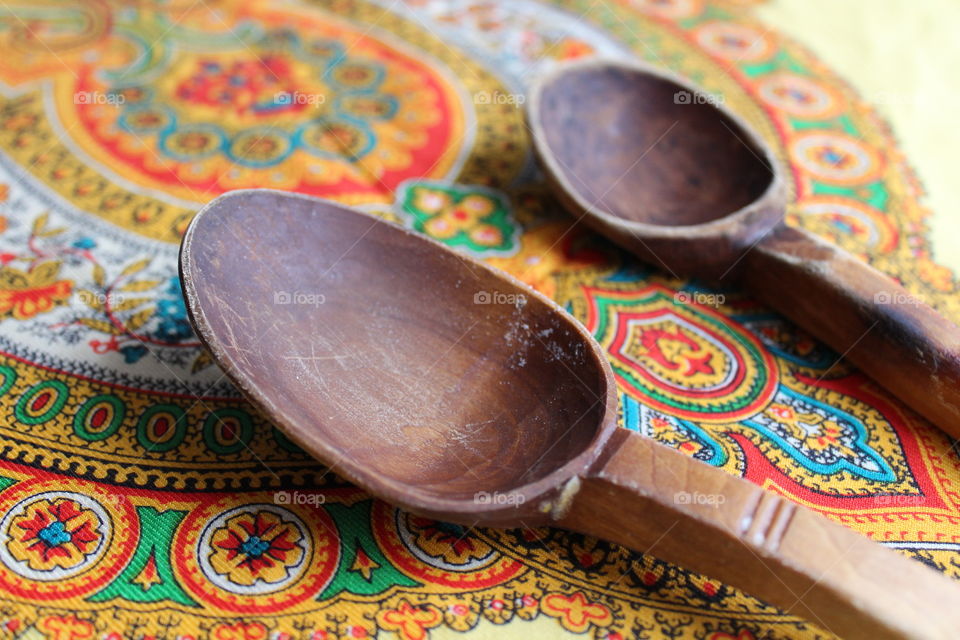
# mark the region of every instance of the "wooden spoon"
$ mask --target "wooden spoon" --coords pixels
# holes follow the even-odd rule
[[[599,346],[578,322],[547,298],[506,275],[410,231],[323,200],[266,190],[228,192],[203,209],[190,225],[181,248],[181,276],[192,323],[218,363],[244,393],[293,440],[333,470],[388,502],[425,516],[472,526],[523,527],[554,525],[605,538],[712,575],[848,638],[954,637],[960,621],[958,589],[948,579],[829,520],[736,477],[617,427],[617,397],[612,372]]]
[[[694,276],[708,282],[737,282],[857,365],[891,393],[955,438],[960,438],[960,330],[884,274],[811,233],[784,225],[786,193],[782,171],[767,144],[742,120],[694,86],[663,71],[638,63],[591,60],[564,65],[535,82],[527,102],[527,114],[536,153],[565,205],[576,217],[648,262],[675,275]]]

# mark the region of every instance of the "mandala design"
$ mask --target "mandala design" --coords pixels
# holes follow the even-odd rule
[[[781,110],[786,114],[799,119],[818,120],[825,120],[839,115],[845,106],[842,98],[831,88],[808,77],[788,72],[780,72],[764,77],[758,88],[760,97],[774,108]]]
[[[112,16],[90,15],[79,20],[107,19],[109,26],[96,41],[82,40],[71,46],[81,50],[74,67],[45,68],[49,81],[26,101],[0,103],[8,149],[23,149],[25,139],[51,152],[24,164],[69,200],[116,223],[168,241],[178,241],[194,209],[223,191],[246,187],[275,187],[334,198],[351,203],[391,203],[396,186],[408,178],[451,178],[460,173],[488,184],[513,178],[523,161],[513,134],[522,124],[522,111],[514,105],[483,104],[471,99],[475,93],[508,94],[485,69],[468,59],[454,56],[442,41],[391,12],[364,1],[338,2],[331,12],[318,12],[318,6],[277,9],[262,0],[231,6],[232,27],[202,12],[118,12]],[[32,86],[39,76],[21,73],[24,65],[31,65],[37,52],[12,49],[21,59],[0,64],[0,78],[14,86]],[[475,126],[486,127],[487,138],[474,147]],[[62,131],[69,132],[71,147],[57,144]],[[98,14],[105,8],[92,5],[79,13]],[[83,161],[73,158],[73,148],[82,150]],[[161,192],[160,200],[144,195]],[[495,162],[483,156],[497,153]]]
[[[549,528],[498,530],[457,527],[407,514],[373,499],[322,469],[240,397],[192,335],[177,277],[177,242],[197,208],[216,193],[242,186],[278,186],[346,201],[489,261],[558,300],[600,337],[618,374],[621,425],[794,500],[954,577],[959,572],[960,464],[947,439],[899,405],[828,349],[738,291],[709,292],[718,305],[692,304],[701,285],[668,278],[575,223],[535,174],[518,98],[529,78],[563,60],[587,55],[644,57],[698,81],[756,128],[789,172],[788,222],[834,240],[959,320],[956,279],[930,258],[921,187],[879,116],[810,53],[757,22],[735,0],[530,0],[302,1],[283,3],[224,0],[217,3],[7,3],[0,47],[0,402],[0,626],[18,635],[113,640],[126,635],[224,640],[356,638],[390,634],[409,639],[496,625],[493,636],[512,636],[514,622],[534,620],[606,640],[651,635],[714,640],[825,637],[818,629],[710,578],[603,541]]]
[[[798,202],[797,223],[827,238],[855,254],[867,255],[872,252],[889,252],[895,249],[899,241],[899,232],[880,211],[858,200],[839,196],[810,196]]]
[[[76,574],[95,562],[104,550],[105,541],[109,536],[109,521],[105,512],[98,504],[79,494],[49,493],[33,497],[29,503],[17,505],[7,514],[8,522],[0,522],[0,530],[4,530],[8,537],[5,547],[0,553],[6,560],[6,564],[26,577],[39,580],[54,580]]]
[[[705,23],[695,30],[694,35],[699,45],[712,54],[736,62],[742,62],[753,63],[765,60],[771,56],[774,50],[774,46],[766,33],[753,27],[741,24],[717,21]]]
[[[246,507],[241,507],[212,520],[202,535],[198,555],[199,563],[209,579],[222,588],[250,593],[265,593],[277,590],[296,579],[303,570],[307,554],[304,545],[306,534],[301,521],[285,510],[252,510]]]
[[[303,609],[304,605],[319,594],[329,582],[337,565],[339,552],[336,527],[329,516],[318,508],[293,509],[272,504],[250,502],[226,509],[221,508],[230,501],[223,500],[194,511],[181,525],[175,540],[178,548],[189,549],[190,553],[178,554],[174,560],[174,569],[194,598],[208,605],[222,610],[243,613],[255,612],[262,613]]]
[[[772,359],[749,334],[735,327],[719,314],[699,305],[675,303],[675,293],[665,288],[653,286],[632,293],[584,287],[586,326],[610,354],[615,377],[623,390],[640,402],[681,417],[716,420],[731,420],[751,414],[768,402],[776,386],[775,368]]]
[[[873,150],[858,140],[847,135],[836,132],[811,132],[798,135],[791,145],[791,152],[793,157],[799,165],[817,179],[832,183],[847,185],[857,185],[866,183],[879,177],[883,165],[882,158]]]
[[[334,185],[361,194],[393,188],[408,171],[446,174],[454,157],[445,155],[448,141],[462,136],[461,106],[444,79],[402,52],[359,32],[343,33],[350,28],[306,17],[298,27],[276,25],[228,49],[186,53],[178,48],[159,77],[155,68],[137,69],[138,61],[107,71],[108,82],[99,84],[95,75],[79,77],[75,91],[79,94],[117,96],[118,109],[87,103],[79,105],[77,117],[99,146],[141,175],[154,181],[186,189],[185,198],[195,193],[211,195],[244,185],[259,184],[323,195]],[[277,18],[263,16],[269,25]]]
[[[375,535],[391,562],[418,580],[458,589],[489,587],[505,583],[523,571],[523,565],[499,553],[480,537],[463,527],[418,517],[378,504],[374,511]]]
[[[107,495],[97,488],[82,486],[85,492],[61,490],[62,482],[25,482],[0,493],[0,583],[9,592],[27,598],[66,599],[95,590],[103,581],[115,576],[128,558],[139,533],[132,507],[125,499]]]

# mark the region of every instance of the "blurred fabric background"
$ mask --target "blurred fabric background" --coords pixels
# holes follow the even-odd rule
[[[770,0],[755,7],[756,16],[773,28],[805,45],[856,89],[888,119],[902,147],[928,191],[927,203],[934,213],[930,222],[934,259],[956,271],[960,271],[960,217],[957,211],[957,199],[960,194],[957,161],[951,156],[960,146],[960,127],[956,121],[960,105],[960,85],[955,76],[960,64],[960,52],[956,32],[960,19],[960,3],[953,0]]]

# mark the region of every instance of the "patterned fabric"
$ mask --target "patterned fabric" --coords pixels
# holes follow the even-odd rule
[[[91,2],[56,5],[47,1],[7,0],[0,9],[0,414],[0,630],[9,636],[69,640],[136,638],[244,640],[390,637],[417,640],[482,629],[501,639],[536,628],[611,640],[642,636],[723,640],[824,637],[823,631],[713,580],[604,542],[555,530],[473,530],[402,513],[329,475],[253,410],[226,381],[190,332],[177,276],[177,241],[197,207],[226,190],[264,185],[334,198],[398,221],[511,272],[566,306],[607,349],[620,391],[621,425],[795,500],[951,576],[960,576],[960,462],[949,441],[819,344],[746,296],[667,278],[572,224],[536,174],[521,110],[524,82],[557,61],[585,55],[638,56],[688,75],[755,125],[791,170],[789,223],[813,230],[887,271],[954,319],[960,319],[956,280],[929,257],[919,185],[877,114],[807,51],[759,25],[732,0],[510,0],[374,0]]]

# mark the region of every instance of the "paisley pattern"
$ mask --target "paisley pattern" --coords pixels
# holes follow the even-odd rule
[[[681,417],[726,421],[749,415],[768,403],[776,385],[774,362],[749,333],[739,330],[719,314],[699,305],[679,303],[674,291],[655,285],[627,292],[589,287],[582,288],[587,310],[585,324],[609,354],[617,382],[636,400]]]
[[[891,482],[897,479],[889,464],[866,443],[867,432],[863,422],[837,408],[830,407],[793,391],[785,387],[775,396],[762,413],[744,421],[746,425],[756,428],[765,438],[773,442],[813,472],[825,475],[841,475],[849,473],[882,482]]]
[[[960,577],[960,460],[944,436],[898,404],[828,349],[744,295],[674,280],[629,257],[566,216],[535,169],[522,116],[524,83],[560,60],[589,55],[640,56],[695,79],[753,124],[791,171],[788,223],[816,232],[893,275],[954,319],[960,319],[956,280],[929,257],[920,187],[880,118],[808,52],[755,21],[734,0],[406,0],[317,0],[52,4],[11,0],[0,11],[0,439],[0,627],[18,637],[267,640],[396,637],[411,640],[485,629],[492,638],[523,636],[532,626],[610,640],[644,636],[717,640],[829,637],[829,633],[702,575],[598,540],[553,529],[482,530],[419,518],[372,499],[316,464],[245,402],[214,365],[190,330],[177,277],[177,242],[194,212],[214,195],[240,187],[277,187],[339,199],[409,227],[512,273],[566,306],[602,343],[617,376],[621,425],[788,497],[954,577]]]

